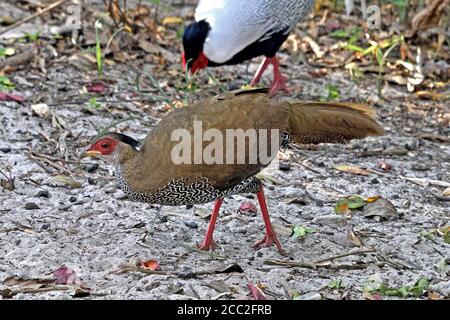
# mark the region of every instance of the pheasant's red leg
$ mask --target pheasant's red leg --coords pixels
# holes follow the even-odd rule
[[[217,246],[217,245],[214,240],[213,235],[213,234],[221,205],[222,205],[223,199],[217,199],[215,203],[210,221],[208,225],[207,231],[204,239],[202,244],[199,247],[200,250],[214,250]]]
[[[269,94],[274,95],[277,91],[281,89],[287,93],[291,93],[287,85],[286,84],[286,77],[282,75],[279,69],[279,62],[277,58],[275,57],[271,57],[273,58],[269,58],[270,62],[273,66],[273,80]]]
[[[265,234],[264,238],[260,241],[257,242],[252,246],[256,249],[262,246],[270,246],[274,243],[281,255],[285,253],[277,237],[275,232],[272,227],[270,220],[263,190],[263,188],[261,185],[261,189],[258,191],[257,196],[260,207],[265,225]]]
[[[256,86],[260,81],[261,77],[266,69],[267,69],[268,65],[271,64],[270,59],[272,58],[269,58],[265,57],[263,61],[259,67],[258,68],[257,72],[256,72],[254,77],[250,84],[250,86]]]

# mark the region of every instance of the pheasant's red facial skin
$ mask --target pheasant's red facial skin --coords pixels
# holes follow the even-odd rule
[[[193,75],[197,70],[198,70],[206,68],[208,65],[208,59],[204,54],[202,50],[197,58],[192,64],[192,66],[190,69]]]
[[[87,151],[97,151],[101,153],[101,155],[105,156],[110,154],[114,151],[118,141],[115,140],[110,138],[102,138],[94,143]]]

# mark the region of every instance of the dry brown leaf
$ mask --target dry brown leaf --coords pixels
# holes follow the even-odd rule
[[[340,171],[357,175],[369,176],[370,172],[366,170],[356,166],[348,165],[338,165],[334,168]]]
[[[160,266],[158,261],[153,259],[149,259],[151,260],[143,261],[140,264],[140,268],[152,270],[154,271],[160,269]]]
[[[81,183],[75,180],[69,176],[62,175],[58,175],[53,177],[52,177],[49,182],[49,183],[53,185],[60,186],[68,187],[72,189],[82,188],[80,187],[82,187]]]
[[[162,22],[164,24],[162,25],[173,24],[179,24],[183,23],[183,19],[179,17],[172,16],[170,17],[165,17]]]
[[[442,196],[450,196],[450,187],[449,187],[445,189],[442,194],[444,195]]]
[[[353,244],[358,247],[360,247],[362,246],[362,242],[361,241],[356,235],[353,231],[352,229],[347,235],[347,239]]]

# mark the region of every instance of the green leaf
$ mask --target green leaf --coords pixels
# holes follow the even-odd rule
[[[102,29],[102,25],[99,19],[95,22],[95,26],[96,46],[96,56],[97,68],[98,76],[101,78],[103,74],[103,61],[101,45],[100,40],[99,30]]]
[[[364,50],[362,54],[363,56],[373,52],[379,47],[377,46],[379,45],[375,44],[373,45],[368,48]]]
[[[364,55],[365,50],[362,48],[356,45],[354,45],[349,43],[348,42],[345,46],[346,49],[351,50],[357,52],[363,53]]]
[[[11,56],[15,54],[15,49],[13,48],[0,48],[0,58],[6,57],[7,56]]]
[[[423,230],[419,232],[419,235],[424,238],[431,240],[435,239],[434,238],[435,229],[428,231],[427,230]]]
[[[379,275],[374,275],[369,277],[366,283],[363,288],[364,292],[375,293],[379,293],[386,296],[393,296],[405,298],[410,296],[419,297],[427,290],[429,285],[429,281],[425,278],[421,278],[412,286],[404,286],[397,288],[392,288],[381,282]]]
[[[295,226],[293,230],[293,235],[291,236],[297,239],[300,239],[304,237],[308,234],[316,232],[315,231],[315,229],[309,227],[299,226]]]
[[[362,197],[355,195],[352,196],[343,198],[338,200],[335,206],[335,212],[338,213],[344,213],[348,212],[348,209],[358,209],[364,207],[366,204],[366,202]]]
[[[442,234],[443,239],[445,243],[450,244],[450,226],[446,226],[439,228],[439,233]]]
[[[13,89],[14,89],[15,85],[11,82],[9,78],[5,76],[0,76],[0,91],[7,91]]]
[[[335,86],[331,84],[327,84],[326,87],[326,88],[328,91],[328,95],[326,99],[329,101],[331,100],[335,100],[340,97],[340,93],[339,89]]]
[[[380,68],[382,68],[384,63],[383,59],[383,55],[382,50],[378,47],[377,47],[375,52],[376,56],[377,62]]]
[[[300,293],[296,291],[294,291],[290,292],[290,293],[293,300],[300,300],[301,296],[301,294]]]
[[[353,27],[355,28],[351,28],[343,30],[344,29],[337,30],[331,33],[330,36],[335,38],[342,39],[351,39],[347,42],[352,43],[358,39],[361,38],[361,34],[363,30],[361,27]]]
[[[342,280],[340,279],[335,279],[337,280],[332,280],[328,285],[329,288],[334,289],[339,289],[344,288],[344,285]]]
[[[409,291],[416,297],[419,297],[427,290],[430,283],[429,282],[427,278],[421,277],[416,283]]]
[[[97,102],[97,101],[96,97],[91,97],[93,98],[90,98],[88,102],[89,106],[89,107],[93,108],[97,108],[101,107],[101,104]]]
[[[40,33],[41,32],[31,33],[25,32],[25,36],[24,38],[29,40],[33,42],[36,42],[38,39],[39,41]]]

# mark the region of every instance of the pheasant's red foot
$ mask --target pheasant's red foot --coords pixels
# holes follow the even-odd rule
[[[274,95],[280,90],[282,90],[287,93],[290,93],[290,90],[286,83],[286,77],[281,75],[278,77],[276,77],[272,83],[271,88],[269,92],[269,95]]]
[[[208,251],[212,251],[218,247],[218,246],[213,238],[211,237],[210,239],[206,240],[204,240],[202,244],[198,246],[198,249],[201,250]]]
[[[258,249],[261,247],[269,247],[275,244],[278,250],[281,255],[285,255],[285,252],[282,247],[275,233],[273,233],[269,235],[266,233],[263,239],[257,242],[252,246],[254,249]]]

